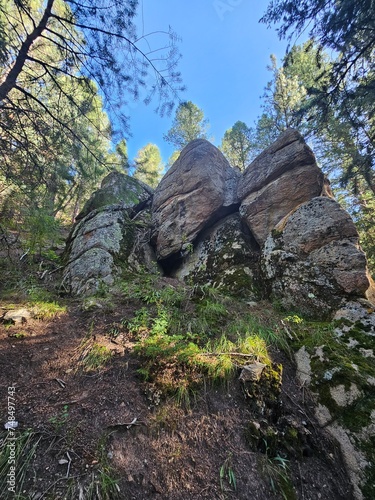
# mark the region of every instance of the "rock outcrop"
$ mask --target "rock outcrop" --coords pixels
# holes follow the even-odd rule
[[[370,285],[366,269],[366,258],[359,246],[359,236],[354,224],[347,212],[343,210],[337,202],[328,197],[317,197],[302,205],[287,216],[274,228],[268,237],[262,250],[262,264],[265,280],[268,284],[271,298],[280,302],[283,307],[288,310],[296,309],[308,317],[328,317],[337,309],[343,297],[364,297]]]
[[[118,268],[136,269],[142,266],[150,270],[157,260],[166,275],[202,284],[208,283],[247,298],[271,298],[287,309],[298,311],[312,318],[331,317],[343,299],[364,298],[369,285],[365,256],[359,246],[358,234],[351,218],[333,198],[328,181],[318,167],[312,152],[298,132],[288,129],[241,174],[231,167],[220,151],[206,140],[195,140],[183,149],[178,159],[164,177],[154,192],[142,183],[117,172],[110,174],[86,204],[68,241],[68,262],[64,275],[64,287],[74,294],[87,294],[97,290],[99,281],[110,286]]]
[[[82,219],[94,210],[98,210],[111,205],[121,204],[123,209],[135,207],[142,203],[148,203],[153,192],[153,189],[140,181],[116,171],[107,175],[102,181],[100,189],[94,192],[90,198],[85,204],[82,210],[76,218],[77,221]]]
[[[172,275],[180,279],[188,279],[197,283],[205,283],[216,287],[222,291],[252,299],[259,297],[259,291],[261,287],[259,282],[260,276],[259,248],[247,227],[241,220],[240,215],[236,213],[226,217],[218,222],[212,227],[203,232],[196,241]]]
[[[148,224],[150,217],[151,190],[136,180],[115,171],[105,178],[102,183],[103,188],[96,191],[82,212],[67,241],[66,258],[67,262],[64,270],[62,285],[64,290],[76,295],[88,295],[97,292],[101,285],[112,285],[116,274],[120,267],[136,270],[142,267],[146,269],[155,268],[156,262],[155,255],[149,243],[149,235]],[[105,206],[104,200],[111,202]]]
[[[237,186],[240,174],[230,166],[227,160],[219,150],[206,140],[197,139],[185,147],[177,160],[162,179],[154,194],[152,209],[153,233],[152,239],[155,246],[158,259],[165,259],[180,252],[184,252],[202,231],[232,211],[234,207],[238,207]]]
[[[225,292],[239,296],[243,302],[266,298],[276,302],[286,310],[317,320],[333,320],[322,345],[305,339],[295,357],[302,386],[308,386],[316,401],[316,418],[340,444],[357,499],[363,499],[362,486],[366,484],[364,470],[373,475],[374,466],[366,462],[371,453],[368,443],[374,443],[375,427],[375,373],[374,362],[375,314],[373,306],[366,298],[375,297],[366,265],[366,257],[360,247],[358,232],[348,213],[334,200],[328,181],[318,167],[312,152],[298,132],[290,129],[253,161],[242,175],[231,167],[220,151],[207,141],[198,139],[187,145],[154,192],[142,183],[119,173],[111,173],[87,203],[78,218],[67,243],[67,264],[64,271],[63,288],[70,293],[84,295],[96,294],[102,285],[111,286],[122,271],[146,270],[155,271],[156,265],[165,275],[195,284],[214,286]],[[248,370],[241,375],[242,382],[253,383],[264,368],[253,363],[246,366]]]
[[[250,164],[245,171],[239,183],[238,190],[238,196],[241,201],[240,212],[259,244],[262,245],[271,231],[280,220],[299,205],[322,193],[324,181],[324,176],[318,166],[311,150],[306,144],[300,134],[294,130],[287,130],[276,142],[269,147]]]
[[[333,334],[325,336],[323,344],[311,344],[301,347],[295,356],[297,367],[297,375],[302,386],[307,387],[313,395],[316,402],[315,413],[319,424],[326,429],[340,445],[347,471],[354,488],[354,498],[359,500],[373,498],[374,476],[373,449],[372,445],[375,435],[375,366],[374,362],[375,314],[372,304],[363,299],[353,301],[345,301],[335,314],[333,323],[335,327]]]

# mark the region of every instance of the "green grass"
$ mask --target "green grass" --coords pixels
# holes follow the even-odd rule
[[[67,309],[66,306],[62,306],[55,302],[34,302],[31,308],[35,318],[42,320],[48,320],[60,315],[66,313]]]
[[[188,401],[198,387],[207,382],[218,383],[225,383],[239,372],[242,366],[253,361],[264,363],[267,367],[262,378],[265,385],[271,387],[275,377],[275,386],[280,384],[281,369],[274,367],[270,354],[270,348],[282,350],[291,357],[290,338],[297,338],[293,330],[305,332],[306,326],[305,321],[296,316],[288,316],[282,323],[280,315],[265,308],[249,309],[248,305],[240,300],[223,294],[215,287],[210,285],[174,286],[166,282],[157,275],[139,273],[130,275],[121,284],[121,293],[126,302],[138,307],[133,316],[121,324],[132,336],[135,342],[135,352],[140,358],[141,365],[138,370],[139,375],[146,381],[157,387],[163,395],[174,395],[178,401]]]
[[[124,325],[136,340],[135,351],[140,357],[142,365],[137,371],[144,379],[156,385],[165,395],[174,394],[178,401],[184,402],[185,406],[196,389],[205,381],[224,382],[231,378],[242,365],[257,360],[271,367],[272,362],[269,353],[269,346],[287,348],[284,331],[275,325],[265,326],[255,317],[249,314],[243,314],[241,305],[234,299],[221,295],[216,288],[206,286],[175,288],[168,285],[159,290],[153,277],[139,279],[122,286],[123,293],[131,300],[136,300],[147,305],[140,307]]]
[[[290,477],[289,461],[278,455],[272,458],[268,456],[264,457],[262,467],[263,473],[269,480],[272,490],[275,495],[280,494],[284,500],[298,500],[292,484]]]
[[[18,500],[25,499],[24,493],[25,489],[24,485],[27,473],[31,466],[42,438],[41,434],[34,432],[30,428],[21,432],[16,430],[2,433],[0,437],[0,490],[4,495],[8,492],[10,498]],[[9,479],[14,479],[14,488],[11,490],[8,489],[13,487],[13,483],[8,483]],[[14,476],[7,476],[14,470]]]
[[[84,348],[85,350],[80,362],[80,366],[82,367],[85,372],[94,372],[102,370],[106,365],[111,358],[112,354],[111,350],[104,346],[95,343],[86,348]]]
[[[227,490],[228,486],[231,491],[236,491],[237,487],[236,481],[236,477],[233,469],[232,460],[232,453],[229,453],[228,457],[225,460],[220,468],[219,475],[220,479],[220,483],[221,489],[223,493]]]

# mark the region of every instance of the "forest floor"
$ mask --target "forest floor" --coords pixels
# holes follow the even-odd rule
[[[282,365],[282,380],[276,403],[259,405],[239,380],[240,368],[235,369],[224,381],[215,383],[203,376],[192,392],[180,399],[171,393],[164,393],[141,376],[144,360],[135,350],[136,336],[128,326],[144,303],[138,298],[127,299],[114,295],[109,302],[84,309],[82,300],[65,297],[55,298],[56,312],[37,315],[18,324],[4,321],[0,323],[0,414],[1,418],[0,481],[0,499],[116,499],[133,500],[158,499],[276,499],[331,500],[352,498],[352,490],[337,446],[318,424],[314,416],[314,404],[308,393],[297,381],[294,363],[290,356],[277,347],[269,346],[270,356],[276,367]],[[22,307],[31,308],[28,298],[3,293],[0,314]],[[259,317],[279,315],[267,302],[239,306]],[[10,402],[15,408],[11,412],[18,424],[16,430],[4,430],[4,424],[9,420]],[[171,286],[168,280],[161,279],[156,287]],[[15,479],[15,493],[10,490]]]

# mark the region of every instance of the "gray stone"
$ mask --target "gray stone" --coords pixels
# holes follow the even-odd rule
[[[243,383],[251,381],[259,381],[263,372],[264,369],[267,365],[263,363],[256,361],[253,362],[253,363],[246,365],[243,366],[239,379]]]
[[[291,213],[287,217],[280,225],[275,228],[275,233],[282,232],[285,251],[291,251],[301,254],[308,254],[314,250],[334,241],[346,240],[351,241],[358,246],[359,235],[353,221],[348,213],[333,199],[325,197],[316,197],[308,203],[304,203]]]
[[[288,310],[296,310],[309,317],[316,318],[331,317],[343,299],[350,297],[364,297],[369,284],[365,257],[358,243],[358,234],[351,218],[334,200],[326,197],[317,197],[299,207],[277,225],[265,242],[262,253],[262,267],[271,297],[281,302],[282,306]]]
[[[81,212],[76,218],[76,220],[82,219],[92,211],[104,207],[121,203],[124,209],[133,207],[150,199],[153,189],[142,182],[137,180],[122,173],[115,171],[107,175],[103,180],[101,184],[101,188],[93,193],[89,200],[85,204]]]
[[[66,258],[67,262],[63,274],[62,288],[75,295],[87,295],[96,293],[102,285],[111,286],[114,282],[115,276],[123,269],[134,271],[142,269],[154,269],[156,265],[154,252],[149,243],[150,237],[150,212],[146,205],[151,203],[150,191],[136,180],[116,172],[108,176],[102,183],[107,196],[113,188],[113,197],[107,197],[108,205],[95,209],[90,208],[89,213],[76,223],[67,242]],[[120,203],[112,204],[120,195],[123,199]]]
[[[214,285],[224,292],[254,298],[259,294],[259,280],[260,276],[259,261],[259,250],[257,245],[242,222],[238,213],[226,217],[201,234],[194,246],[192,245],[190,250],[186,252],[178,268],[173,272],[173,276],[181,279],[190,280],[197,283]]]

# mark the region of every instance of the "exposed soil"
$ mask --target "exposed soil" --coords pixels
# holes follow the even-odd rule
[[[274,408],[262,407],[244,393],[238,374],[224,386],[215,386],[205,383],[190,401],[189,410],[177,404],[176,399],[162,399],[136,373],[142,362],[132,351],[133,340],[124,327],[113,339],[112,328],[134,312],[132,304],[117,303],[110,311],[81,312],[80,303],[70,300],[67,313],[48,321],[31,320],[21,326],[0,324],[0,414],[2,423],[7,422],[7,387],[16,386],[16,419],[19,423],[18,434],[29,428],[41,438],[34,458],[29,465],[23,489],[25,497],[30,499],[101,498],[87,491],[89,483],[99,481],[103,470],[118,480],[118,498],[140,500],[155,498],[175,500],[182,499],[262,499],[285,498],[335,500],[353,498],[351,488],[337,447],[319,426],[313,416],[312,404],[306,391],[297,384],[293,364],[282,352],[272,352],[274,362],[283,364],[282,386],[279,400]],[[79,365],[85,343],[95,342],[110,348],[113,354],[106,366],[94,372],[85,372]],[[299,444],[286,440],[281,446],[283,429],[294,429]],[[276,431],[267,443],[263,433],[254,435],[253,429],[268,429],[270,423]],[[14,497],[3,490],[0,495],[2,499]],[[287,465],[284,482],[282,469],[278,463]],[[107,498],[116,498],[113,491]],[[10,306],[3,302],[4,311]]]

